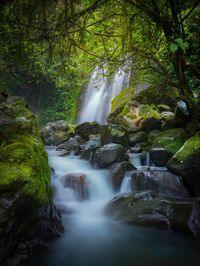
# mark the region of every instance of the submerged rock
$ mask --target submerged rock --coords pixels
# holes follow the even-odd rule
[[[126,150],[122,145],[113,143],[111,143],[106,145],[96,150],[94,158],[95,161],[99,167],[106,167],[116,162],[119,162],[125,159],[126,158],[125,154]]]
[[[200,196],[200,132],[199,132],[194,135],[194,136],[187,140],[183,146],[174,155],[168,162],[167,166],[170,171],[183,177],[186,183],[190,189],[193,194],[193,195]]]
[[[46,152],[36,126],[36,121],[34,115],[28,110],[25,102],[20,98],[16,97],[8,98],[1,102],[0,107],[0,120],[4,122],[0,127],[0,140],[1,144],[0,151],[0,264],[5,266],[9,256],[11,260],[17,257],[27,259],[33,252],[33,250],[26,248],[22,255],[18,249],[19,243],[31,243],[36,239],[42,241],[54,237],[62,232],[61,218],[52,202],[52,198],[50,184],[50,179],[51,175]]]
[[[142,193],[130,194],[123,194],[119,196],[114,198],[108,203],[106,207],[105,212],[114,219],[122,222],[145,226],[151,227],[158,227],[166,229],[170,229],[188,232],[192,233],[196,236],[200,236],[200,200],[198,199],[194,200],[189,198],[181,198],[162,196],[158,196],[151,192],[140,192]]]
[[[76,195],[79,200],[85,200],[89,198],[89,184],[86,178],[86,175],[81,173],[72,173],[65,175],[60,178],[60,182],[62,183],[64,187],[67,187],[73,189]]]
[[[45,144],[46,145],[58,145],[66,141],[73,135],[74,131],[73,127],[65,122],[64,120],[60,120],[55,122],[54,123],[50,122],[43,128],[41,129],[40,133]]]

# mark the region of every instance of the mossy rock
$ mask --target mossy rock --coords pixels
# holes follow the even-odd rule
[[[44,149],[42,141],[38,137],[34,136],[28,136],[18,135],[13,143],[8,145],[0,147],[0,191],[12,190],[13,191],[19,191],[22,196],[27,197],[31,197],[39,202],[48,204],[51,198],[50,183],[50,170],[48,164],[48,160],[47,155]]]
[[[181,148],[188,137],[188,135],[185,131],[185,130],[181,128],[176,128],[178,129],[172,129],[164,131],[159,133],[154,140],[152,147],[153,148],[162,148],[164,149],[173,155]]]
[[[199,227],[200,216],[199,199],[195,200],[189,198],[185,198],[165,196],[159,196],[155,193],[148,191],[143,192],[134,194],[122,194],[119,196],[114,198],[108,203],[106,207],[105,212],[109,215],[114,219],[119,221],[125,223],[140,225],[149,227],[162,228],[169,230],[178,230],[192,233],[196,236],[200,236],[200,225]],[[195,219],[196,222],[191,227],[187,222],[192,219]]]
[[[132,101],[127,103],[119,113],[114,112],[109,115],[108,121],[115,124],[118,124],[125,128],[126,130],[131,131],[139,131],[141,130],[148,131],[156,129],[160,129],[161,125],[161,118],[154,105],[144,105],[139,103],[135,101]]]
[[[158,134],[154,140],[152,147],[150,149],[150,156],[153,162],[158,166],[165,166],[170,158],[180,149],[188,137],[188,135],[185,131],[184,129],[180,128],[176,129],[173,129],[164,131]]]
[[[35,247],[47,238],[55,237],[62,231],[61,218],[54,206],[52,199],[50,184],[50,169],[48,165],[48,158],[42,141],[37,129],[34,115],[28,110],[25,101],[18,97],[1,97],[0,110],[0,202],[0,232],[1,236],[0,241],[0,264],[5,266],[7,261],[18,252],[17,248],[19,243],[27,243],[27,247],[23,251],[24,256],[28,258],[30,254],[30,247],[28,248],[29,242],[35,241]]]
[[[144,89],[136,90],[134,99],[137,101],[138,101],[143,104],[147,104],[149,105],[153,104],[158,105],[166,105],[170,107],[174,107],[176,103],[176,99],[179,95],[178,90],[175,88],[171,88],[161,87],[153,85],[150,85]]]
[[[123,145],[124,147],[128,147],[129,146],[128,135],[127,131],[122,127],[117,125],[103,125],[100,130],[101,138],[101,145],[103,145],[111,143],[117,143]]]
[[[111,108],[111,112],[115,112],[117,110],[122,110],[127,103],[128,102],[133,99],[134,99],[134,97],[135,89],[133,88],[126,88],[113,99]]]
[[[188,139],[184,144],[174,155],[169,161],[167,165],[169,170],[183,177],[186,183],[191,190],[192,195],[200,196],[200,132],[197,132],[194,136]]]

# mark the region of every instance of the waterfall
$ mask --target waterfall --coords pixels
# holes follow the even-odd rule
[[[79,117],[77,122],[79,123],[96,121],[102,124],[106,124],[106,120],[107,116],[110,112],[112,99],[122,90],[129,85],[130,73],[130,68],[127,64],[123,67],[118,69],[111,80],[107,75],[106,70],[101,68],[96,67],[93,72],[90,80],[85,92],[83,103],[80,112]]]

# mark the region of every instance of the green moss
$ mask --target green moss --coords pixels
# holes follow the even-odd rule
[[[14,190],[19,188],[21,185],[20,192],[25,196],[29,196],[33,197],[40,202],[44,203],[48,203],[51,195],[50,190],[50,171],[49,169],[47,155],[44,149],[43,144],[39,138],[35,136],[28,136],[18,135],[14,143],[4,146],[0,150],[0,190],[10,189]]]
[[[174,156],[178,161],[183,162],[183,161],[188,159],[197,155],[200,155],[200,132],[199,132],[194,135],[194,136],[187,140],[184,144],[178,151]]]
[[[1,127],[0,138],[1,143],[0,150],[0,191],[11,190],[17,191],[17,192],[26,197],[30,197],[40,203],[47,203],[48,205],[51,196],[50,187],[50,172],[47,155],[37,129],[34,115],[28,110],[25,102],[21,98],[15,97],[10,97],[0,104],[0,118],[4,125]]]
[[[187,133],[181,128],[176,128],[178,129],[172,129],[164,131],[157,135],[156,139],[154,140],[153,147],[156,148],[164,148],[164,149],[172,154],[174,154],[181,148],[188,137]]]
[[[113,112],[117,110],[117,109],[122,110],[127,102],[131,100],[132,98],[133,100],[135,89],[133,88],[126,88],[114,98],[112,102],[111,112]]]
[[[153,105],[143,105],[143,104],[139,106],[139,116],[140,116],[144,119],[151,118],[160,119],[160,115],[155,109],[154,111],[155,106]]]

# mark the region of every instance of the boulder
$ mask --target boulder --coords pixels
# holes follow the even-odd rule
[[[126,157],[125,155],[126,149],[120,144],[111,143],[106,145],[96,150],[94,158],[98,166],[102,168],[106,167],[116,162],[119,162],[125,159]]]
[[[83,139],[88,140],[89,140],[90,136],[91,135],[95,135],[100,134],[100,125],[96,122],[84,122],[84,123],[77,125],[75,130],[75,134],[76,134],[82,137]]]
[[[89,184],[86,178],[86,175],[81,173],[71,173],[63,176],[59,179],[60,181],[63,185],[65,187],[72,188],[75,193],[77,197],[77,199],[82,200],[87,200],[89,197]]]
[[[98,135],[92,138],[88,141],[85,144],[81,145],[81,158],[92,161],[93,163],[95,151],[99,148],[101,147],[101,140],[100,135]]]
[[[68,124],[63,120],[60,120],[53,123],[51,122],[47,123],[47,125],[41,129],[40,133],[45,145],[53,145],[55,146],[60,144],[66,141],[73,135],[74,131],[73,126],[72,126]]]
[[[167,171],[161,171],[157,170],[159,171],[133,171],[132,175],[131,176],[131,186],[134,192],[139,192],[147,190],[150,190],[157,193],[158,194],[162,194],[170,196],[185,197],[189,197],[189,193],[183,185],[181,177],[178,176],[171,173]]]
[[[128,147],[129,145],[128,138],[128,134],[126,130],[122,127],[118,125],[105,125],[101,126],[101,132],[100,130],[101,136],[101,144],[103,145],[111,143],[117,143],[123,145],[124,147]]]
[[[23,254],[25,261],[33,253],[36,246],[32,250],[27,246],[36,240],[42,244],[48,237],[49,239],[58,235],[62,232],[61,217],[57,211],[52,201],[52,195],[50,185],[50,179],[51,175],[46,152],[36,126],[36,120],[33,114],[28,110],[25,101],[18,97],[6,97],[0,104],[0,161],[0,264],[5,266],[8,259],[13,260],[18,256],[20,259]],[[22,255],[18,249],[19,243],[25,243],[25,249]]]
[[[74,154],[78,154],[79,153],[80,145],[76,139],[72,137],[69,140],[59,145],[58,146],[56,149],[57,150],[62,151],[66,153],[71,153],[73,151]]]
[[[119,196],[112,199],[107,205],[105,210],[106,214],[112,217],[112,218],[121,222],[145,226],[158,228],[158,227],[169,230],[176,230],[193,233],[196,237],[200,235],[200,199],[180,198],[164,196],[158,196],[154,193],[150,192],[140,192],[142,193],[130,194],[122,194]]]
[[[175,118],[175,114],[171,112],[167,111],[163,111],[165,112],[161,112],[161,114],[160,114],[162,119],[165,121],[169,121],[174,119]]]
[[[162,112],[160,113],[165,112],[169,112],[171,108],[167,105],[161,104],[160,103],[157,107],[159,112]]]
[[[165,166],[167,162],[182,146],[188,137],[188,136],[184,129],[180,128],[176,128],[178,129],[172,129],[161,132],[157,136],[154,140],[152,147],[150,151],[150,156],[152,160],[156,165],[161,166]]]
[[[124,162],[119,162],[115,163],[111,166],[110,171],[111,182],[113,187],[115,191],[119,190],[124,176],[126,172],[126,171],[130,171],[135,169],[135,167],[130,163],[126,161],[122,161]]]
[[[182,176],[188,187],[193,195],[200,196],[200,143],[200,132],[197,132],[194,136],[187,140],[181,148],[176,152],[172,158],[168,161],[167,166],[170,171],[178,175]]]
[[[148,136],[146,132],[142,131],[141,131],[134,133],[130,133],[129,136],[129,140],[130,146],[134,146],[134,145],[142,142],[146,142],[147,138],[147,136]]]
[[[121,107],[110,113],[107,119],[109,123],[118,124],[122,126],[126,129],[130,131],[145,131],[147,132],[156,129],[160,129],[161,125],[161,117],[153,105],[146,105],[138,103],[140,102],[134,101],[128,101],[121,109]]]

